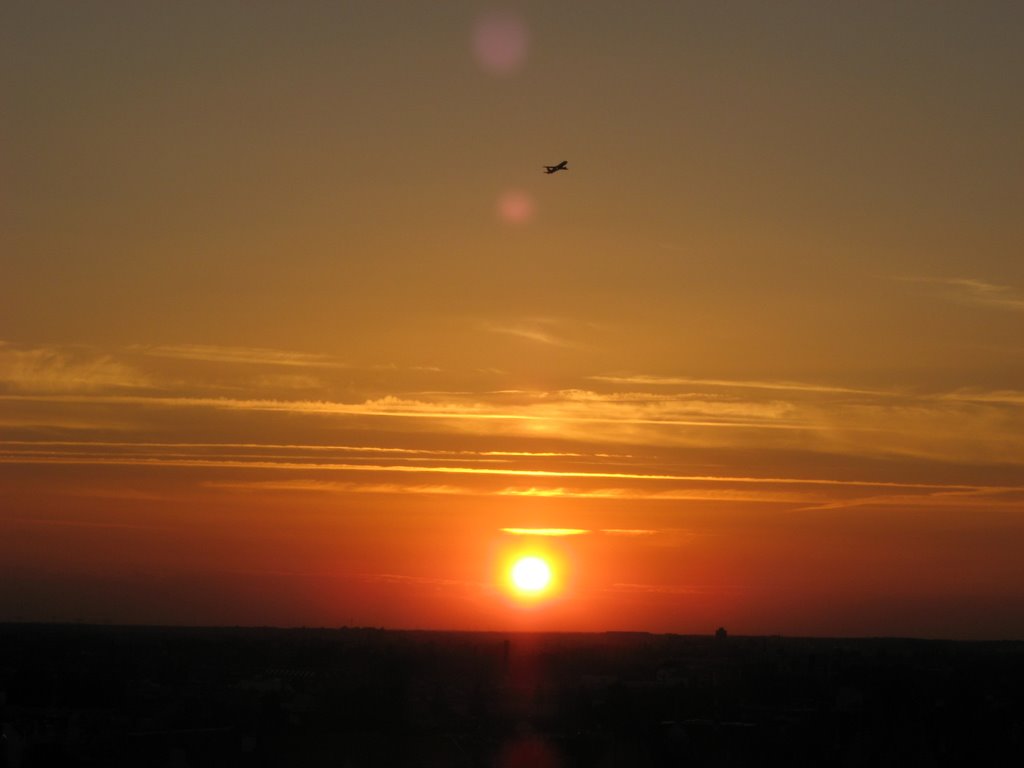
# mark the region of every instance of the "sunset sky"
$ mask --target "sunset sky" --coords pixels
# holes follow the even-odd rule
[[[733,634],[886,635],[962,638],[1024,638],[1024,5],[1016,2],[295,2],[3,2],[0,24],[0,620],[709,633],[722,624]],[[552,567],[552,588],[526,600],[509,588],[508,569],[518,554],[543,555]],[[541,167],[565,160],[569,170],[546,176]]]

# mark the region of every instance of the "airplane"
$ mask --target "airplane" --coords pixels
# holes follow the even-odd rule
[[[563,170],[568,170],[567,161],[567,159],[556,165],[550,166],[544,166],[546,174],[552,174],[558,171]]]

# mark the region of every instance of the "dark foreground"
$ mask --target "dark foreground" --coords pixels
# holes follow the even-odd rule
[[[841,766],[1024,765],[1024,643],[966,643],[885,639],[855,640],[626,634],[552,635],[289,629],[212,629],[0,624],[0,766],[535,766],[635,766],[776,765]]]

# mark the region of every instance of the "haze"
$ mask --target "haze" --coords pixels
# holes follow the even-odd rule
[[[1024,11],[1018,3],[644,3],[591,3],[5,3],[0,13],[3,109],[0,141],[0,620],[695,632],[996,638],[1024,636],[1024,191]],[[559,594],[524,606],[505,590],[501,564],[522,551],[541,550],[559,564]]]

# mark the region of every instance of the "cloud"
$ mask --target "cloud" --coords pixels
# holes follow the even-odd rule
[[[656,534],[657,531],[649,529],[601,529],[601,533],[611,535],[634,536],[643,536]]]
[[[589,414],[610,414],[616,410],[624,420],[638,421],[687,419],[696,416],[724,419],[758,419],[778,421],[794,415],[797,411],[793,404],[783,401],[756,401],[688,394],[682,395],[642,392],[599,393],[587,390],[573,389],[555,392],[562,411],[575,410],[582,416]]]
[[[566,528],[513,528],[500,528],[502,532],[514,535],[554,537],[559,537],[581,535],[591,533],[588,529]]]
[[[619,375],[595,375],[587,377],[591,380],[617,384],[624,384],[644,386],[703,386],[717,388],[759,389],[795,392],[837,394],[883,395],[897,394],[881,390],[854,388],[798,382],[746,380],[712,379],[689,377],[663,376],[637,374],[623,374]]]
[[[566,348],[575,347],[575,344],[555,334],[550,328],[557,321],[542,319],[520,321],[510,325],[500,325],[486,324],[483,328],[489,332],[508,335],[549,346]]]
[[[128,348],[132,351],[143,355],[208,362],[281,366],[342,368],[347,367],[326,355],[294,352],[256,347],[223,346],[194,344],[182,344],[178,345],[156,345],[152,346],[136,345]]]
[[[730,489],[707,489],[695,488],[664,490],[653,490],[646,488],[624,488],[620,487],[591,489],[556,487],[510,487],[497,491],[497,495],[526,497],[632,501],[686,501],[807,504],[831,498],[819,493]]]
[[[1024,312],[1024,294],[1009,286],[997,285],[981,279],[971,278],[900,277],[894,279],[909,282],[938,286],[946,298],[959,303],[1017,312]]]
[[[1024,413],[1016,404],[992,400],[950,398],[944,395],[932,395],[905,402],[847,404],[837,412],[821,411],[820,423],[814,435],[818,450],[850,455],[912,458],[975,465],[984,463],[1015,464],[1024,463]]]
[[[966,389],[956,391],[938,396],[940,399],[963,402],[986,403],[1014,405],[1024,405],[1024,391],[1016,390],[1004,390],[982,391]]]
[[[167,501],[166,493],[149,492],[127,487],[98,487],[94,488],[77,486],[64,489],[56,489],[61,493],[73,496],[80,497],[152,502],[157,501]]]
[[[202,483],[204,487],[245,492],[285,492],[347,494],[411,494],[479,496],[493,495],[544,498],[572,498],[598,500],[655,501],[686,501],[801,504],[815,504],[806,509],[824,509],[830,507],[829,496],[796,492],[748,491],[730,489],[706,490],[647,491],[643,489],[609,488],[595,490],[556,488],[505,488],[494,490],[482,488],[441,484],[361,483],[297,478],[285,480],[243,481],[206,481]],[[589,533],[587,529],[541,528],[501,528],[505,533],[517,535],[562,536]],[[602,529],[602,533],[613,535],[648,535],[657,531],[646,529]],[[836,507],[843,506],[843,501],[835,502]]]
[[[284,461],[268,460],[262,457],[246,458],[230,458],[148,457],[75,454],[53,456],[10,450],[0,456],[0,464],[65,464],[223,469],[261,469],[265,470],[452,475],[596,480],[609,479],[648,482],[673,482],[746,485],[818,486],[848,488],[878,488],[972,490],[983,486],[967,484],[835,479],[831,478],[761,477],[671,474],[654,472],[629,472],[523,469],[509,467],[443,466],[358,464],[340,462]]]
[[[631,391],[596,392],[587,389],[438,392],[412,397],[389,394],[353,402],[331,400],[242,398],[134,393],[125,394],[60,391],[0,394],[0,421],[14,411],[22,419],[30,412],[53,415],[55,422],[89,413],[83,406],[94,405],[120,417],[136,416],[141,422],[167,419],[172,409],[208,409],[217,411],[300,415],[335,419],[405,419],[410,424],[397,427],[415,435],[476,435],[507,442],[509,438],[552,440],[594,445],[596,450],[478,452],[478,458],[551,458],[576,456],[582,460],[641,459],[605,450],[614,444],[667,448],[694,448],[753,451],[798,451],[859,457],[910,458],[943,462],[1024,464],[1024,394],[1016,390],[961,390],[918,394],[890,391],[875,396],[868,390],[787,383],[787,396],[770,398],[738,392],[686,393]],[[426,455],[470,455],[456,451],[449,454],[421,452]],[[745,382],[758,387],[766,382]],[[37,415],[34,423],[46,423]]]
[[[631,454],[592,453],[570,452],[542,451],[481,451],[479,455],[488,456],[519,457],[550,458],[555,457],[580,458],[632,458]]]
[[[579,391],[569,391],[527,402],[509,403],[416,400],[390,395],[355,403],[319,400],[248,399],[217,397],[175,397],[54,395],[49,397],[26,395],[0,396],[0,400],[14,400],[61,403],[96,404],[194,408],[213,408],[223,410],[282,412],[300,414],[322,414],[458,420],[544,422],[554,425],[559,422],[663,425],[780,428],[796,428],[801,425],[770,420],[788,410],[785,404],[752,403],[746,406],[652,395],[645,401],[639,396],[581,397]],[[736,415],[763,417],[762,421],[736,420]]]
[[[326,452],[337,453],[410,455],[429,459],[436,457],[471,457],[476,460],[489,460],[493,457],[514,458],[629,458],[629,455],[571,452],[491,451],[431,449],[387,446],[284,443],[222,442],[167,442],[87,440],[0,440],[0,445],[17,446],[24,448],[66,448],[70,449],[125,448],[135,449],[136,454],[159,455],[166,449],[172,451],[192,450],[205,453],[213,453],[242,450],[254,452],[254,456],[266,457],[266,453],[272,451],[290,451],[315,455]]]
[[[912,494],[901,493],[895,494],[872,495],[854,498],[833,500],[804,508],[804,511],[843,509],[854,507],[926,507],[930,509],[947,508],[975,508],[1015,510],[1024,510],[1024,487],[979,487],[971,489],[940,491]]]
[[[374,484],[303,479],[290,480],[233,482],[225,481],[208,481],[203,483],[204,487],[247,492],[265,492],[270,491],[344,494],[351,493],[388,494],[475,495],[472,490],[455,486],[446,485],[414,484],[407,485],[391,483],[383,484]]]
[[[52,346],[22,347],[0,342],[0,385],[15,391],[45,393],[94,392],[112,389],[145,389],[154,386],[150,378],[132,367],[117,361],[108,355],[100,355],[85,348]]]
[[[126,423],[80,418],[73,416],[54,414],[37,414],[33,415],[0,415],[0,427],[22,430],[26,429],[35,431],[40,429],[53,430],[75,431],[87,434],[91,432],[102,431],[116,431],[129,432],[134,431],[135,426]]]

